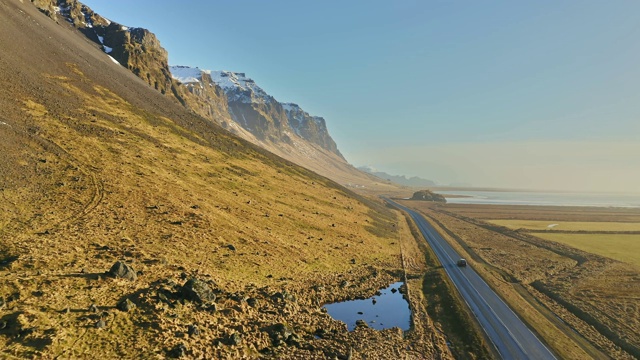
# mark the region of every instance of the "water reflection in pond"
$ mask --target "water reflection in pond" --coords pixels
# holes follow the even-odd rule
[[[411,314],[408,303],[403,297],[399,290],[403,282],[397,282],[384,289],[380,290],[381,295],[377,295],[371,298],[363,300],[355,300],[329,304],[324,306],[331,317],[347,324],[349,331],[355,330],[357,320],[363,320],[367,323],[369,327],[379,330],[395,327],[398,327],[405,331],[410,329],[410,318]]]

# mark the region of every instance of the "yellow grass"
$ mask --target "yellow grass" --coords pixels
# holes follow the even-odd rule
[[[608,234],[571,234],[543,233],[535,235],[541,238],[562,243],[579,249],[588,252],[593,253],[638,266],[640,266],[640,235]]]
[[[550,229],[555,230],[578,231],[640,231],[640,223],[606,222],[578,222],[556,221],[524,220],[486,220],[487,222],[498,225],[507,227],[513,229],[544,230]],[[551,225],[556,225],[554,226],[548,227]]]

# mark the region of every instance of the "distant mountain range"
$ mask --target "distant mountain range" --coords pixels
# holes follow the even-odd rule
[[[404,175],[391,175],[385,172],[378,171],[370,166],[362,166],[357,169],[367,172],[380,178],[386,180],[393,182],[400,185],[414,187],[432,187],[437,185],[434,181],[414,176],[409,178]]]

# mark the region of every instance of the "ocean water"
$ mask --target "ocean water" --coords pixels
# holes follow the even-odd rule
[[[466,197],[447,198],[447,203],[454,204],[484,204],[507,205],[527,205],[550,206],[578,206],[609,207],[640,208],[640,194],[605,193],[549,192],[509,191],[440,191],[436,190],[435,192],[444,195],[461,195]]]

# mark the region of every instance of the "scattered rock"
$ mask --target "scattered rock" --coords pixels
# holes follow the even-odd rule
[[[117,278],[121,278],[133,281],[137,280],[136,271],[130,266],[118,260],[111,268],[108,273],[111,276]]]
[[[231,345],[240,345],[242,341],[242,338],[240,334],[238,333],[233,333],[228,339],[228,344]]]
[[[347,280],[343,280],[340,284],[341,289],[342,288],[346,288],[345,287],[349,286],[349,282]]]
[[[313,334],[319,338],[324,338],[326,336],[327,332],[326,330],[322,328],[318,328]]]
[[[354,258],[352,259],[351,260],[351,264],[356,264],[356,259]]]
[[[185,299],[202,303],[208,302],[212,302],[216,300],[216,296],[213,292],[209,285],[205,282],[195,278],[189,280],[182,286],[181,291]]]
[[[299,340],[299,336],[293,331],[293,329],[282,323],[278,323],[266,329],[271,339],[273,346],[280,346],[284,344],[295,346],[300,346]]]
[[[157,295],[157,299],[161,302],[167,303],[168,304],[170,303],[169,299],[165,293],[161,291],[158,291]]]
[[[232,251],[236,251],[236,247],[234,245],[230,244],[226,246],[228,247],[227,248]]]
[[[26,337],[32,334],[36,331],[36,327],[26,327],[28,328],[24,328],[18,333],[18,337]]]
[[[189,325],[188,330],[188,334],[191,336],[195,336],[200,335],[200,331],[195,324],[191,324],[193,325]]]
[[[252,307],[256,307],[257,305],[257,299],[253,298],[248,298],[246,301],[248,305]]]
[[[180,343],[169,352],[169,354],[171,357],[178,358],[185,356],[187,351],[186,347],[184,344]]]
[[[95,304],[91,304],[88,309],[91,312],[96,313],[98,310],[97,306]]]
[[[231,294],[229,297],[230,299],[235,301],[241,304],[246,301],[247,298],[241,294],[237,294]]]
[[[274,302],[278,302],[284,300],[286,295],[281,292],[275,292],[271,297],[271,298]]]
[[[396,288],[392,288],[391,291],[392,293],[396,293],[398,290]]]
[[[104,320],[101,319],[99,320],[95,323],[95,327],[101,329],[101,328],[105,328],[106,326],[106,324]]]
[[[355,324],[357,328],[361,327],[366,328],[368,327],[368,325],[364,320],[360,319],[358,321],[357,319]]]
[[[122,311],[127,312],[135,308],[136,306],[130,299],[126,298],[124,300],[117,304],[117,308]]]

